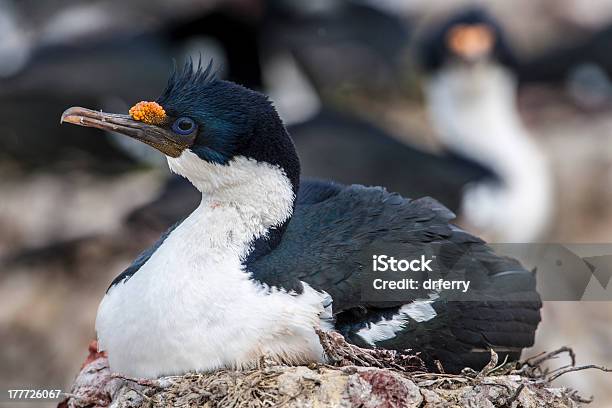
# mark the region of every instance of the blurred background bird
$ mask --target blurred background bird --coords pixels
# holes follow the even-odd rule
[[[269,93],[295,141],[305,174],[352,183],[383,185],[408,197],[434,196],[458,214],[463,227],[498,241],[519,241],[608,243],[612,234],[612,129],[607,32],[612,21],[612,4],[606,1],[540,0],[488,1],[486,27],[469,22],[448,35],[452,20],[474,9],[469,2],[415,1],[268,1],[258,0],[143,2],[57,0],[49,3],[4,0],[0,2],[0,223],[0,342],[0,385],[49,384],[65,388],[75,374],[91,337],[97,302],[111,278],[180,215],[190,212],[200,195],[180,179],[172,178],[152,151],[127,143],[110,133],[93,137],[77,127],[59,128],[58,119],[65,107],[75,104],[124,113],[139,99],[156,99],[174,60],[180,65],[188,56],[214,58],[219,76]],[[609,303],[546,302],[533,353],[573,344],[582,363],[612,364]],[[566,376],[562,381],[597,397],[595,407],[612,400],[606,377],[597,373]],[[424,40],[443,32],[441,43],[429,42],[428,50],[442,51],[441,65],[430,69],[421,59]],[[466,60],[447,46],[452,43],[464,49],[466,43],[490,43],[489,51]],[[460,77],[467,93],[459,98],[444,81]],[[496,53],[500,44],[512,52],[513,63]],[[469,114],[477,123],[458,120]]]
[[[514,72],[518,63],[501,27],[494,18],[481,8],[470,8],[453,15],[445,21],[436,23],[423,37],[419,45],[420,61],[427,78],[424,85],[427,105],[432,122],[443,145],[468,157],[480,164],[496,176],[494,180],[475,181],[466,189],[460,206],[466,222],[497,242],[531,242],[543,237],[553,212],[552,180],[546,157],[524,126],[518,112],[517,97],[517,82]]]

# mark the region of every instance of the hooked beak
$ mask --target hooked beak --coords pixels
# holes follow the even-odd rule
[[[184,136],[180,136],[162,127],[157,126],[144,123],[133,119],[127,115],[106,113],[99,111],[95,111],[80,107],[72,107],[63,112],[60,123],[66,122],[80,126],[96,128],[119,133],[138,140],[151,146],[168,156],[175,158],[180,156],[182,152],[193,144],[196,135]]]

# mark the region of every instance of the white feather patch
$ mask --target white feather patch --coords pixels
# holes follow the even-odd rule
[[[428,321],[436,317],[436,313],[431,304],[440,296],[436,293],[431,293],[427,299],[416,300],[408,304],[403,305],[396,314],[389,319],[384,318],[379,322],[371,324],[364,328],[360,329],[357,333],[364,341],[371,345],[375,345],[376,342],[387,340],[395,337],[397,333],[406,327],[411,321],[422,322]]]

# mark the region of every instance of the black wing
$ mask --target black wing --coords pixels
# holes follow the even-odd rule
[[[441,360],[448,371],[459,370],[465,366],[480,367],[488,362],[488,348],[494,348],[504,356],[519,358],[521,348],[531,346],[540,317],[541,302],[535,290],[535,277],[515,260],[497,255],[481,240],[449,223],[455,215],[431,198],[410,200],[378,188],[304,183],[305,190],[278,248],[247,266],[255,279],[271,285],[299,291],[301,281],[331,294],[337,329],[350,341],[359,345],[399,349],[411,348],[421,352],[426,361]],[[388,302],[362,300],[362,287],[364,275],[370,267],[372,253],[380,253],[399,244],[403,258],[419,257],[429,247],[439,245],[438,260],[449,268],[447,279],[471,280],[471,301],[455,301],[442,293],[432,304],[437,316],[427,322],[408,321],[395,337],[367,344],[358,335],[359,330],[396,315],[403,304],[410,303],[411,298]],[[423,297],[423,292],[414,291],[414,299]]]
[[[378,187],[366,187],[358,185],[346,186],[321,182],[302,182],[295,212],[279,245],[264,257],[258,259],[247,266],[255,279],[273,286],[295,289],[302,280],[317,289],[327,291],[334,300],[334,308],[337,312],[362,305],[360,284],[364,271],[370,264],[372,251],[384,251],[389,244],[402,243],[405,257],[420,256],[424,246],[431,243],[448,241],[453,235],[455,229],[448,223],[455,215],[431,198],[409,200]],[[477,244],[483,242],[472,237]]]

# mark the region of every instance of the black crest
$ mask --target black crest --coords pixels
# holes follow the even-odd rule
[[[157,101],[164,107],[168,104],[183,96],[192,94],[213,83],[217,80],[216,72],[213,72],[213,61],[211,58],[205,68],[202,62],[202,58],[200,57],[197,64],[197,68],[194,69],[194,62],[192,58],[187,59],[181,71],[179,70],[175,61],[169,78],[166,87]]]

